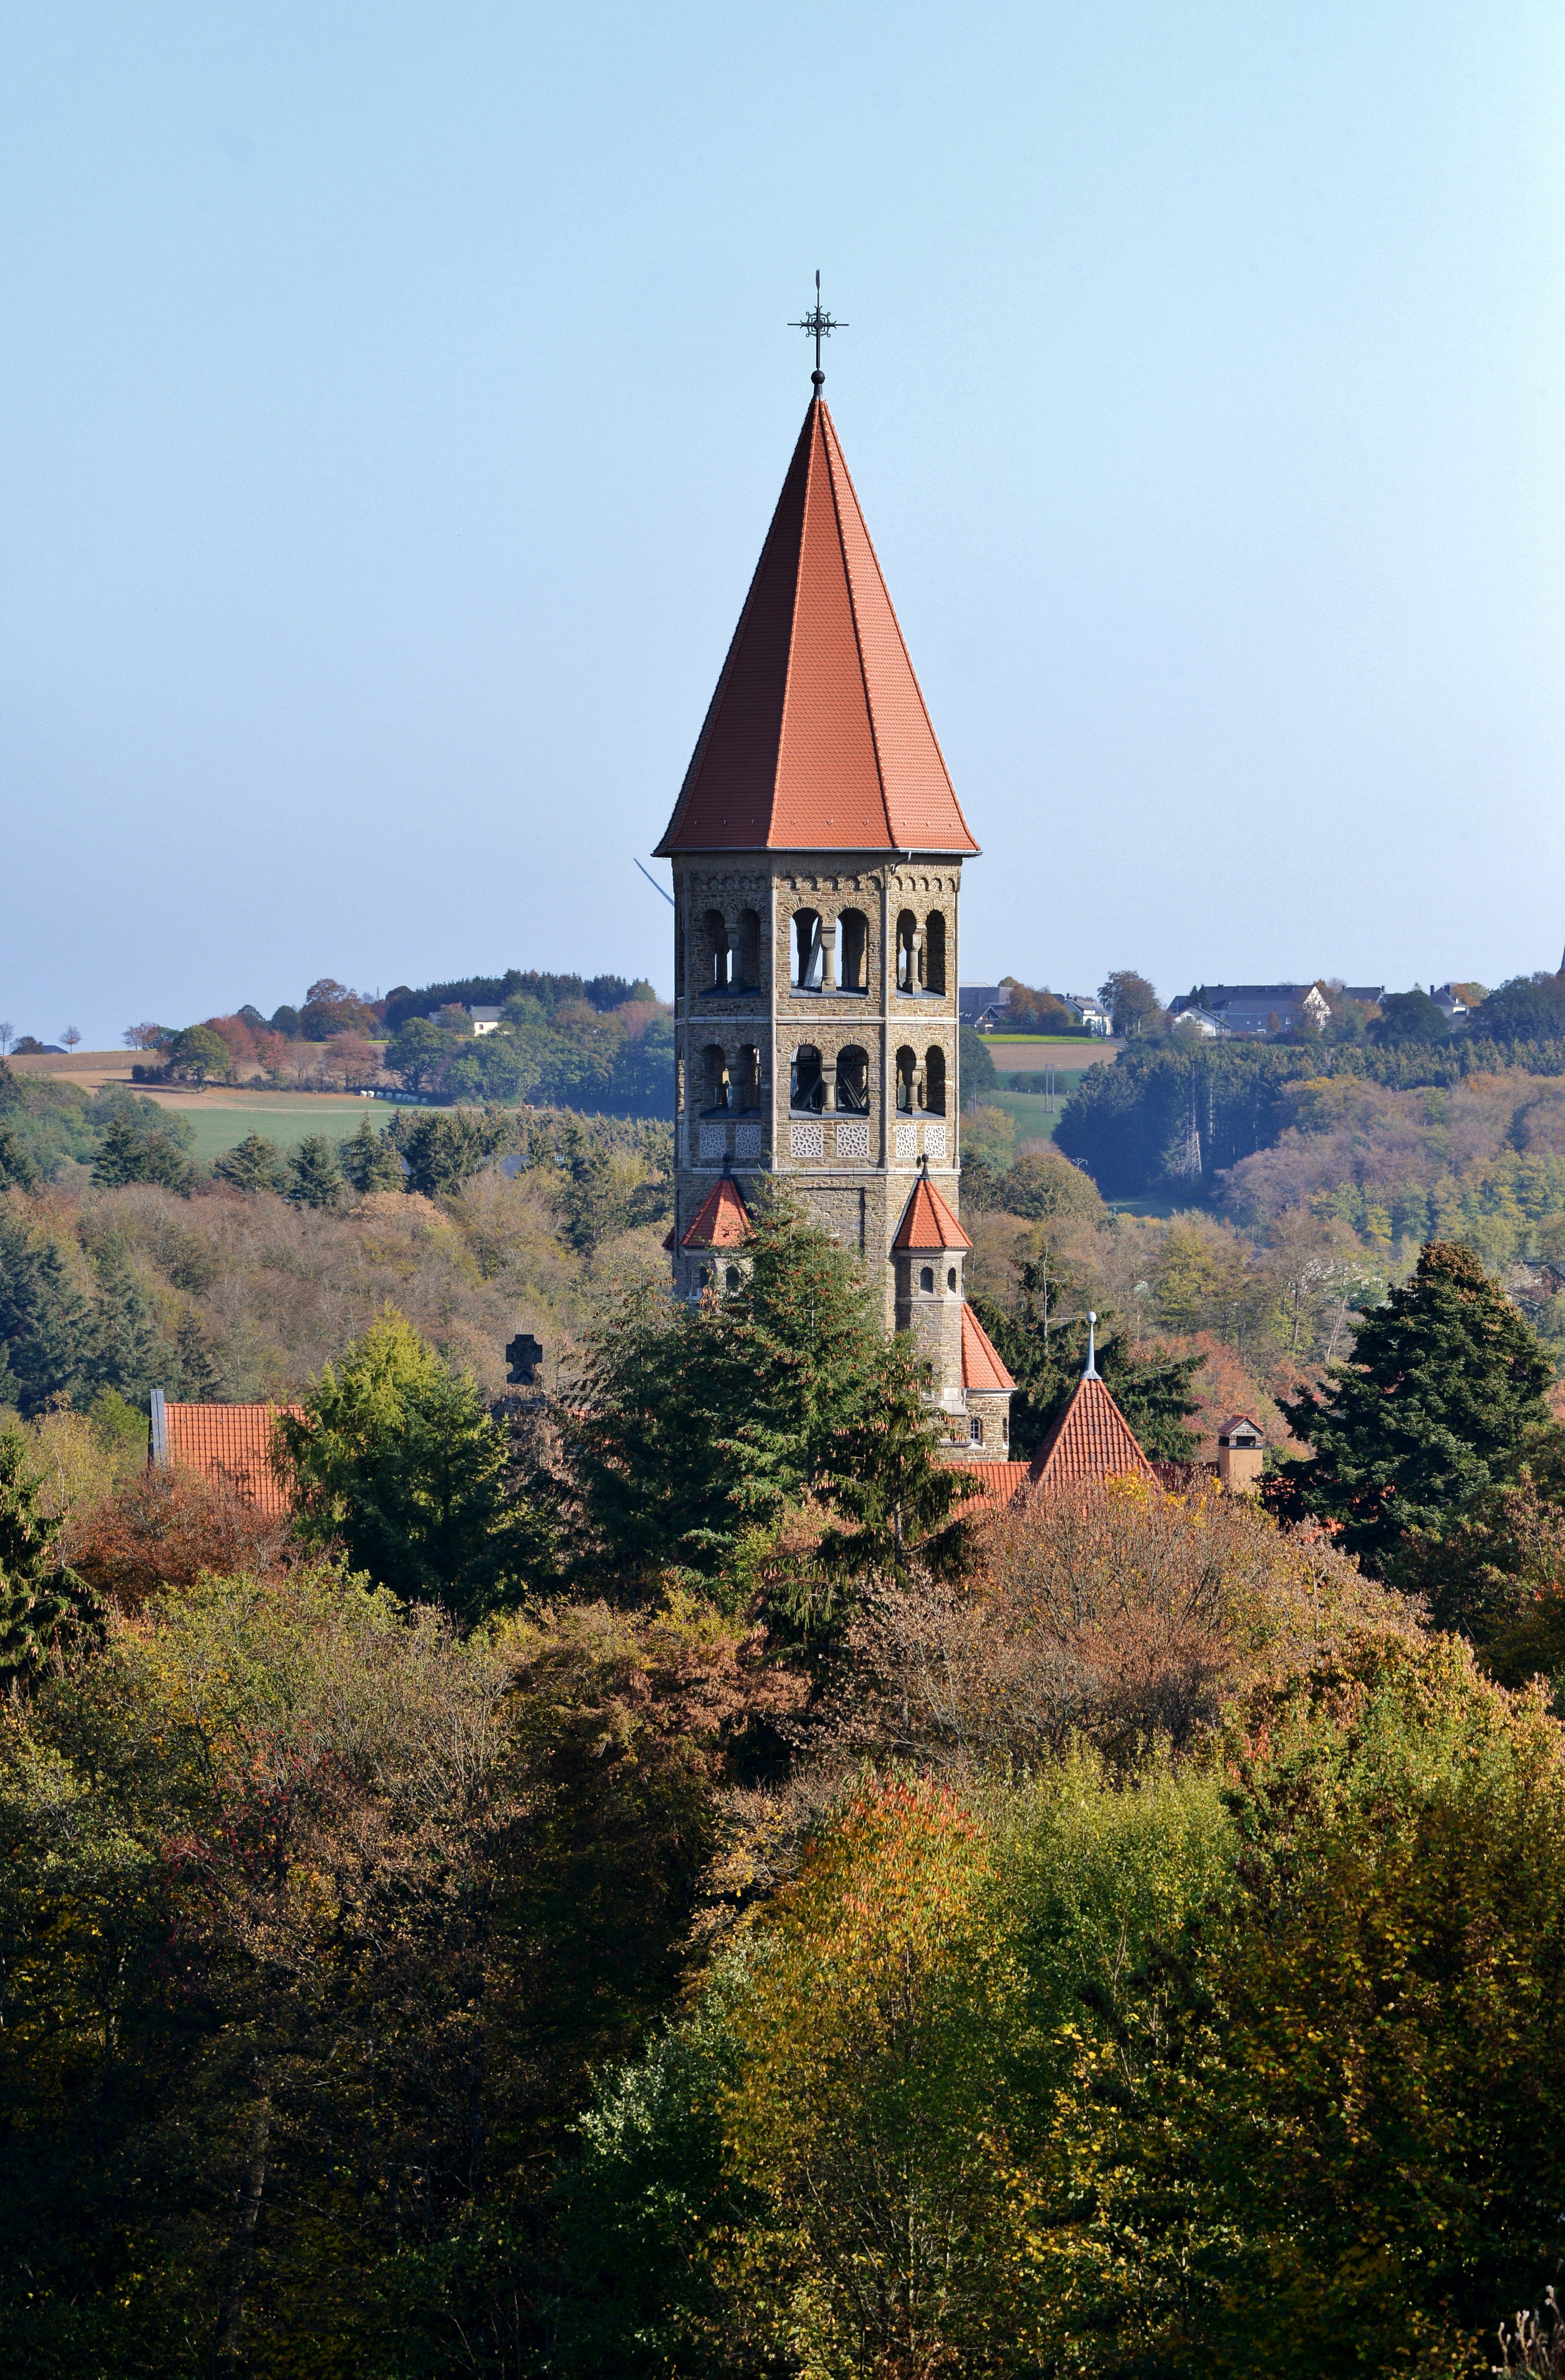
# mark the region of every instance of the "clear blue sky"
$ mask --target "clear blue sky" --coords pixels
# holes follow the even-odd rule
[[[986,856],[969,866],[962,973],[1084,987],[1129,964],[1171,992],[1206,977],[1484,978],[1558,964],[1565,939],[1565,10],[1503,0],[1144,0],[1141,6],[506,6],[54,3],[9,12],[0,53],[0,1016],[48,1038],[295,998],[321,972],[369,989],[512,965],[670,976],[668,910],[633,870],[664,826],[809,393],[800,313],[817,264],[845,330],[830,349],[828,392],[947,755]]]

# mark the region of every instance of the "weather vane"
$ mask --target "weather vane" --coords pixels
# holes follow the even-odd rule
[[[816,290],[816,303],[811,312],[800,321],[790,323],[789,327],[801,328],[815,339],[816,361],[811,382],[818,391],[823,384],[825,376],[821,365],[821,340],[837,328],[848,327],[847,323],[838,322],[822,309],[820,301],[820,274],[818,269],[815,275]]]

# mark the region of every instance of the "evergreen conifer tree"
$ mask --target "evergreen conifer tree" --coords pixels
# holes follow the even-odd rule
[[[25,1416],[42,1412],[51,1395],[75,1393],[85,1385],[93,1354],[95,1331],[92,1313],[53,1241],[32,1235],[17,1214],[0,1207],[0,1351],[6,1385]]]
[[[366,1115],[354,1134],[341,1144],[338,1154],[342,1171],[356,1192],[361,1196],[382,1191],[402,1189],[406,1179],[403,1161],[386,1132],[372,1125]]]
[[[322,1135],[310,1135],[300,1143],[291,1160],[291,1184],[286,1195],[292,1203],[333,1211],[345,1202],[346,1186],[334,1144]]]
[[[112,1188],[140,1183],[156,1184],[188,1195],[194,1178],[188,1152],[190,1128],[178,1129],[184,1119],[163,1116],[145,1099],[114,1109],[105,1126],[92,1176],[96,1187]]]
[[[12,1124],[0,1122],[0,1191],[10,1189],[31,1191],[38,1186],[37,1170],[18,1129]]]
[[[303,1417],[282,1416],[277,1427],[297,1490],[299,1536],[315,1547],[343,1546],[351,1565],[403,1597],[439,1600],[464,1619],[474,1619],[516,1598],[520,1580],[537,1558],[536,1525],[528,1506],[508,1497],[509,1438],[491,1415],[471,1375],[454,1370],[390,1305],[336,1365],[328,1365],[305,1397]]]
[[[288,1192],[292,1178],[286,1160],[277,1144],[252,1130],[239,1144],[220,1155],[212,1163],[213,1177],[247,1193],[268,1192],[282,1196]]]
[[[891,1565],[899,1531],[908,1543],[942,1526],[962,1487],[940,1463],[907,1351],[889,1346],[857,1262],[784,1196],[755,1213],[733,1291],[691,1306],[643,1286],[624,1301],[592,1343],[579,1408],[564,1419],[564,1447],[592,1563],[608,1554],[633,1600],[663,1570],[686,1570],[710,1585],[743,1586],[790,1504],[810,1489],[839,1518],[822,1550],[828,1564],[849,1571]]]
[[[176,1342],[180,1396],[185,1400],[200,1402],[216,1398],[222,1383],[199,1317],[188,1311],[177,1325]]]
[[[1330,1366],[1328,1391],[1279,1402],[1292,1429],[1314,1448],[1311,1460],[1285,1466],[1268,1500],[1281,1512],[1328,1518],[1340,1524],[1341,1544],[1374,1571],[1387,1568],[1405,1530],[1440,1532],[1472,1499],[1517,1470],[1533,1434],[1549,1420],[1543,1392],[1554,1374],[1547,1354],[1522,1316],[1468,1250],[1452,1243],[1426,1243],[1412,1279],[1361,1322],[1352,1362]]]
[[[163,1343],[151,1297],[130,1266],[123,1240],[113,1234],[97,1252],[96,1346],[91,1366],[94,1378],[136,1402],[143,1401],[164,1369]]]
[[[35,1670],[64,1629],[93,1622],[102,1616],[102,1603],[86,1583],[59,1560],[55,1543],[63,1523],[38,1509],[42,1482],[30,1469],[24,1439],[14,1428],[0,1434],[0,1678]]]

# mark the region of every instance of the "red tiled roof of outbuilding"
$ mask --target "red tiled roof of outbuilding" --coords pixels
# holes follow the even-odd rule
[[[880,849],[970,853],[977,851],[952,785],[828,409],[819,397],[812,399],[725,662],[659,853],[746,849]]]
[[[285,1485],[273,1466],[273,1428],[281,1413],[297,1418],[303,1408],[260,1402],[164,1402],[167,1461],[232,1487],[261,1513],[283,1517],[293,1508]]]
[[[962,1347],[963,1382],[964,1390],[998,1392],[1014,1391],[1015,1384],[970,1305],[964,1300],[962,1317]]]
[[[714,1185],[679,1243],[685,1248],[736,1246],[749,1236],[751,1227],[748,1210],[737,1184],[726,1175]]]
[[[1068,1405],[1035,1457],[1028,1475],[1032,1486],[1047,1489],[1128,1475],[1155,1477],[1149,1463],[1102,1378],[1093,1371],[1078,1382]]]
[[[973,1244],[940,1193],[925,1173],[920,1175],[909,1198],[892,1246],[896,1250],[967,1250]]]
[[[1030,1466],[1023,1461],[997,1461],[962,1456],[951,1460],[950,1467],[963,1471],[977,1482],[976,1491],[954,1508],[956,1517],[992,1508],[1004,1508],[1026,1487]]]

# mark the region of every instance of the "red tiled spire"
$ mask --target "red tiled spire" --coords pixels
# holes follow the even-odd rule
[[[718,1248],[737,1245],[749,1236],[750,1225],[748,1210],[736,1184],[725,1175],[715,1184],[680,1241],[684,1248],[711,1247]]]
[[[973,1244],[938,1189],[924,1173],[920,1175],[910,1196],[892,1245],[894,1250],[935,1250],[945,1251],[971,1249]]]
[[[963,1383],[964,1390],[1002,1392],[1013,1391],[1016,1385],[970,1305],[964,1301],[962,1317],[962,1344]]]
[[[660,853],[761,849],[887,849],[970,853],[977,851],[948,775],[825,402],[810,404],[748,596]]]
[[[1035,1457],[1029,1475],[1030,1487],[1047,1490],[1127,1475],[1153,1479],[1152,1468],[1101,1378],[1093,1370],[1079,1381],[1065,1410]]]

